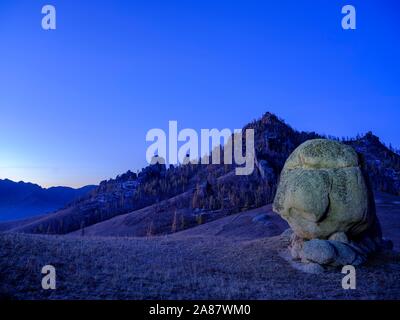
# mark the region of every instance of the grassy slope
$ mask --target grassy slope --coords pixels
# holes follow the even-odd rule
[[[119,215],[115,217],[84,228],[84,230],[79,230],[69,233],[73,235],[82,235],[83,231],[85,236],[136,236],[140,237],[149,235],[171,233],[172,226],[174,221],[176,226],[175,230],[178,231],[183,228],[187,228],[195,225],[196,221],[192,209],[189,209],[192,192],[189,191],[164,201],[126,214]]]
[[[260,209],[224,218],[187,230],[166,236],[131,238],[27,235],[23,234],[0,234],[0,291],[3,298],[54,299],[210,299],[354,299],[400,299],[400,254],[394,252],[381,254],[370,260],[367,265],[357,268],[357,290],[346,291],[341,288],[342,275],[339,270],[317,275],[305,274],[293,268],[278,254],[287,247],[286,239],[276,235],[285,225],[271,213],[265,221],[254,222],[252,218],[267,209]],[[398,199],[390,196],[380,196],[377,203],[379,216],[386,236],[394,240],[397,250],[399,246],[397,234],[400,218]],[[40,268],[46,264],[53,264],[57,269],[57,291],[42,291]]]
[[[15,220],[0,222],[0,232],[11,230],[18,227],[32,223],[33,223],[47,216],[46,214],[44,215],[40,215],[23,219]]]

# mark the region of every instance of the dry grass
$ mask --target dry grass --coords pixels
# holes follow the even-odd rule
[[[306,274],[293,269],[286,261],[279,257],[278,252],[287,246],[281,237],[266,238],[249,241],[234,241],[221,237],[204,238],[200,236],[186,237],[172,236],[148,238],[131,238],[127,239],[115,238],[86,238],[13,234],[1,234],[0,239],[2,245],[0,251],[1,294],[3,298],[24,299],[400,299],[400,256],[396,254],[387,254],[379,256],[368,265],[358,268],[357,290],[346,291],[341,288],[342,273],[338,270],[319,275]],[[55,265],[57,272],[57,289],[53,291],[45,291],[41,289],[41,267],[46,264]]]
[[[14,299],[400,299],[400,254],[394,251],[379,254],[368,262],[365,266],[357,267],[357,290],[343,290],[341,286],[342,275],[339,269],[316,275],[306,274],[293,268],[278,254],[288,246],[283,236],[276,236],[287,226],[266,207],[220,219],[166,236],[140,237],[107,237],[53,236],[6,233],[0,234],[0,297]],[[399,248],[399,228],[400,216],[398,198],[385,197],[378,200],[378,213],[385,235],[395,241],[395,249]],[[41,267],[47,264],[55,265],[57,272],[57,289],[53,291],[41,290]],[[262,212],[268,214],[265,221],[255,222],[253,218]]]

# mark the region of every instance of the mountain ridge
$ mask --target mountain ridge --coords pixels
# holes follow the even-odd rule
[[[102,181],[98,187],[66,208],[39,220],[13,228],[17,232],[62,234],[74,232],[124,214],[132,216],[129,220],[136,221],[134,217],[136,210],[142,215],[147,212],[140,221],[145,224],[140,231],[154,227],[157,208],[167,203],[168,199],[172,199],[168,206],[171,229],[165,221],[151,233],[168,233],[192,226],[194,221],[202,221],[263,206],[272,202],[281,170],[287,158],[294,149],[306,140],[320,138],[340,139],[335,137],[328,137],[312,132],[297,131],[273,114],[267,112],[262,117],[247,124],[243,129],[255,129],[256,170],[249,176],[237,176],[232,173],[236,165],[221,164],[217,165],[198,165],[190,164],[166,167],[162,164],[148,165],[137,174],[130,171],[106,181]],[[353,139],[341,139],[343,143],[351,145],[362,157],[375,190],[400,195],[400,156],[381,143],[371,132],[364,136]],[[148,207],[152,210],[142,210]]]
[[[44,188],[35,183],[21,181],[17,182],[7,179],[0,179],[0,221],[22,219],[44,214],[60,209],[72,201],[84,195],[94,189],[96,187],[91,185],[76,189],[70,187],[56,186],[57,187]]]

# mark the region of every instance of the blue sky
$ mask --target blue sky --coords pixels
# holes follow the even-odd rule
[[[135,170],[145,166],[146,132],[153,128],[168,128],[168,120],[177,120],[179,128],[237,128],[271,110],[295,128],[340,136],[351,136],[371,130],[386,143],[399,148],[400,84],[400,5],[395,1],[266,1],[210,1],[206,0],[186,1],[115,1],[81,1],[67,0],[31,1],[1,0],[0,8],[0,177],[34,182],[44,186],[67,185],[76,187],[110,178],[129,169]],[[57,12],[57,31],[44,31],[41,27],[41,7],[46,4],[55,5]],[[354,4],[357,14],[357,29],[344,31],[341,27],[341,7],[346,4]]]

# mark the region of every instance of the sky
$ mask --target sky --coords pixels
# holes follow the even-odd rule
[[[91,1],[61,0],[0,0],[0,179],[22,180],[37,183],[45,187],[62,185],[76,187],[98,183],[130,169],[134,171],[146,166],[146,133],[153,128],[167,129],[169,120],[177,120],[179,129],[224,128],[237,129],[268,111],[273,112],[296,129],[338,136],[351,136],[371,130],[387,144],[400,148],[399,122],[400,113],[400,2],[393,0],[373,1],[299,0],[294,1],[212,0],[175,1],[171,0]],[[56,7],[56,30],[43,30],[41,9],[46,3]],[[356,30],[343,30],[341,9],[348,3],[356,8]]]

